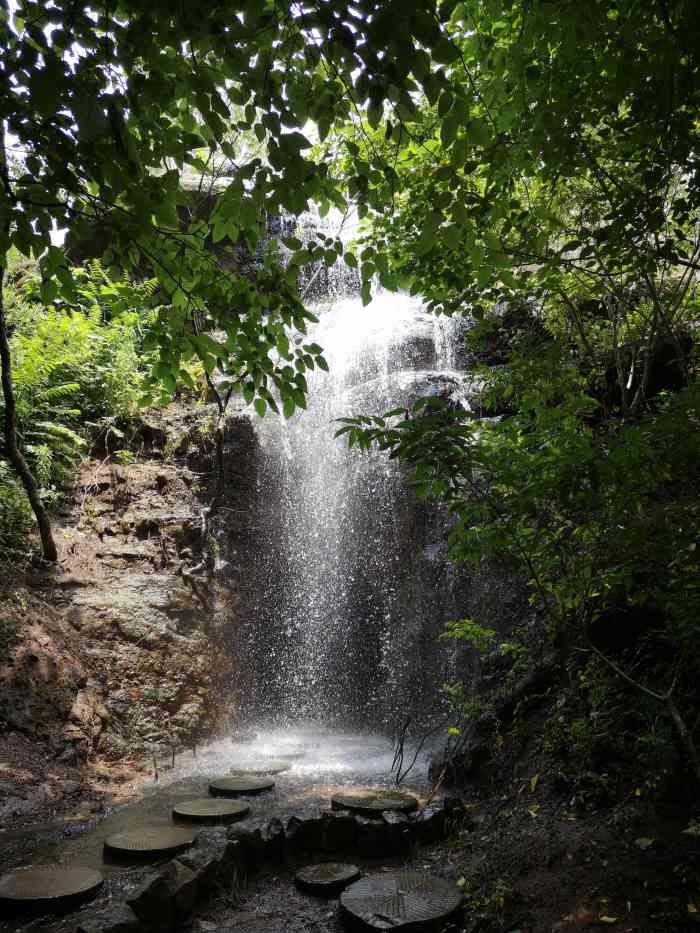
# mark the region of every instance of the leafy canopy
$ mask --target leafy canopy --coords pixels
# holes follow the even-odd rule
[[[154,270],[172,305],[161,318],[155,341],[160,358],[155,374],[169,393],[186,373],[185,362],[198,356],[209,373],[217,366],[258,408],[277,407],[270,390],[275,385],[288,409],[305,405],[305,369],[325,365],[320,349],[302,341],[311,314],[299,299],[295,282],[299,266],[319,258],[331,263],[344,249],[339,241],[291,244],[294,252],[286,268],[274,250],[267,253],[253,276],[222,264],[209,248],[210,241],[228,241],[254,251],[263,236],[266,219],[283,211],[298,215],[314,201],[324,206],[346,204],[344,180],[333,178],[323,157],[314,157],[309,132],[324,140],[332,127],[343,125],[366,108],[371,120],[379,119],[386,100],[407,120],[415,119],[418,92],[437,81],[430,62],[456,58],[444,28],[455,3],[362,0],[290,4],[276,0],[241,0],[180,5],[129,0],[99,7],[60,0],[48,6],[35,0],[21,0],[12,18],[6,1],[0,5],[0,117],[22,169],[12,180],[6,173],[0,193],[0,257],[13,245],[24,253],[42,257],[44,301],[71,295],[75,280],[62,251],[50,243],[52,228],[70,228],[77,237],[106,233],[108,261]],[[180,181],[183,171],[207,172],[205,152],[221,152],[231,160],[232,174],[209,218],[193,215]],[[230,140],[230,128],[252,132],[265,147],[265,157],[243,158]],[[357,183],[362,190],[376,183],[376,171],[393,178],[386,165],[371,168],[358,158]]]

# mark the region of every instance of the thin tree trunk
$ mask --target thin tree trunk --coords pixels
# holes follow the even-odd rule
[[[36,482],[18,445],[17,434],[16,403],[12,379],[11,357],[4,309],[3,292],[4,268],[0,268],[0,360],[3,392],[5,405],[4,432],[5,451],[8,458],[22,482],[38,524],[44,557],[47,561],[55,563],[58,558],[56,545],[53,537],[50,520],[41,500]]]
[[[47,561],[55,563],[58,558],[56,545],[53,537],[50,520],[41,500],[36,482],[18,445],[17,430],[16,402],[13,385],[11,355],[4,308],[4,284],[6,253],[0,256],[0,363],[2,388],[5,405],[4,431],[5,453],[22,482],[38,524],[44,557]],[[7,163],[5,141],[5,122],[0,120],[0,182],[4,190],[4,198],[8,208],[12,200],[12,190]],[[9,210],[7,211],[3,232],[4,241],[10,229]]]

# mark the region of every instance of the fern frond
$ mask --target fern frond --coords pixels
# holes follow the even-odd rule
[[[58,385],[49,387],[38,393],[37,392],[36,400],[38,404],[47,404],[63,400],[79,391],[80,387],[78,383],[64,383]]]
[[[32,426],[31,431],[32,435],[58,438],[72,443],[76,446],[84,446],[85,442],[83,438],[74,431],[65,425],[42,421]]]

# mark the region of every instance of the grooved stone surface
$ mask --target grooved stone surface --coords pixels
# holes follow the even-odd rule
[[[400,929],[417,933],[436,930],[454,914],[462,903],[463,895],[453,883],[418,872],[396,872],[363,879],[351,885],[341,896],[340,901],[343,917],[353,929],[368,930]]]
[[[119,855],[154,855],[165,854],[188,847],[193,844],[194,838],[191,831],[183,828],[173,827],[146,827],[117,834],[108,837],[104,842],[105,849]]]
[[[271,789],[275,786],[275,781],[269,778],[236,776],[213,779],[210,783],[209,790],[212,795],[218,797],[235,797],[241,795],[255,795]]]
[[[250,806],[238,801],[219,798],[203,798],[180,802],[173,807],[173,815],[179,818],[196,822],[201,821],[218,820],[222,822],[231,822],[242,819],[250,813]]]
[[[352,882],[357,880],[361,873],[359,868],[353,864],[333,863],[323,863],[305,867],[296,873],[295,880],[299,888],[314,894],[330,896],[339,892]]]
[[[412,812],[417,809],[418,803],[415,797],[397,791],[387,790],[359,790],[352,794],[335,795],[331,800],[331,807],[335,810],[346,810],[361,815],[373,817],[379,817],[382,811]]]
[[[96,891],[101,886],[103,879],[100,873],[91,869],[76,867],[71,868],[61,867],[39,867],[9,873],[0,877],[0,903],[19,905],[38,905],[45,906],[58,905],[69,899],[85,896]]]
[[[232,775],[243,776],[251,775],[255,776],[274,775],[281,773],[290,769],[292,766],[291,762],[283,759],[263,758],[253,760],[237,762],[231,767],[230,772]]]

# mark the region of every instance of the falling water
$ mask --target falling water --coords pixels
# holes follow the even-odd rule
[[[248,712],[258,720],[288,718],[387,728],[406,715],[420,717],[436,703],[439,687],[449,674],[450,650],[436,638],[445,622],[454,617],[456,597],[450,564],[444,559],[445,518],[416,500],[402,468],[377,451],[361,452],[334,438],[338,417],[356,413],[378,413],[413,402],[420,395],[439,394],[461,400],[462,374],[454,370],[458,329],[454,322],[427,315],[418,300],[399,294],[379,293],[366,308],[357,298],[347,296],[314,308],[319,320],[308,337],[322,346],[331,371],[309,373],[309,408],[288,420],[269,415],[255,423],[262,453],[258,471],[258,531],[254,558],[256,599],[243,650],[252,661]]]

